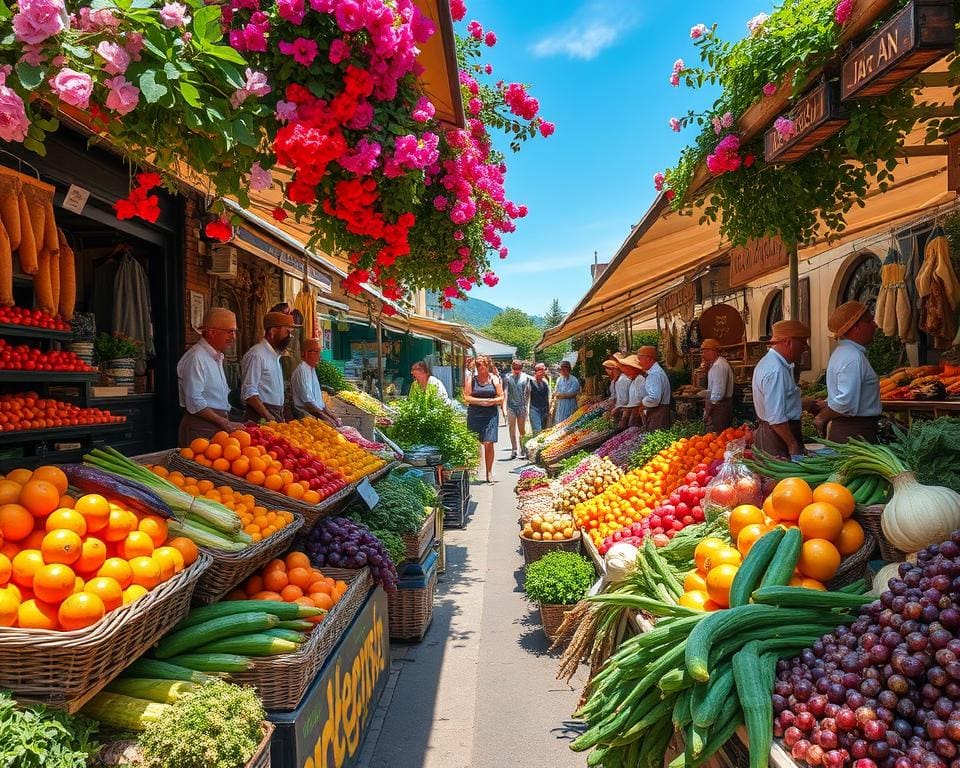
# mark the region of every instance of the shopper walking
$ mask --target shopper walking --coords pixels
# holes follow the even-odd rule
[[[309,416],[325,422],[335,428],[341,426],[340,420],[327,409],[323,396],[316,370],[321,354],[321,342],[317,339],[308,339],[304,342],[301,352],[302,360],[292,373],[290,383],[294,414],[298,418]]]
[[[733,415],[734,374],[729,363],[720,352],[721,347],[718,340],[711,338],[703,339],[700,347],[702,360],[708,366],[707,375],[707,388],[699,393],[704,397],[704,422],[708,432],[719,433],[731,426]]]
[[[803,454],[803,439],[801,429],[802,403],[800,391],[794,378],[794,367],[809,347],[810,330],[803,322],[787,320],[775,323],[772,330],[771,347],[755,367],[752,382],[753,401],[759,424],[754,440],[756,446],[767,453],[783,458]]]
[[[572,375],[572,368],[571,363],[565,360],[560,363],[560,376],[556,383],[554,394],[555,406],[554,423],[558,424],[571,416],[577,410],[577,403],[576,399],[581,390],[580,381]]]
[[[264,337],[246,352],[242,360],[241,397],[246,406],[245,418],[250,421],[283,421],[284,387],[280,358],[291,342],[295,321],[292,315],[281,312],[268,312],[263,319]]]
[[[477,373],[465,383],[465,400],[468,406],[467,426],[478,435],[485,468],[487,482],[494,482],[493,470],[494,454],[494,447],[498,439],[499,409],[504,400],[501,382],[489,358],[485,356],[477,356],[476,361]]]
[[[415,389],[425,391],[432,386],[445,402],[449,402],[449,395],[443,382],[432,375],[430,369],[426,363],[422,361],[418,361],[413,364],[410,372],[413,379],[410,389],[411,395]]]
[[[505,385],[504,391],[507,422],[511,444],[511,459],[516,459],[519,445],[519,453],[522,458],[526,457],[524,443],[527,415],[529,409],[530,389],[530,377],[522,371],[522,363],[518,360],[513,360],[511,366],[511,372],[504,377]]]
[[[672,395],[670,381],[665,372],[657,361],[657,349],[652,346],[643,346],[638,351],[636,356],[645,374],[644,388],[645,392],[642,401],[644,412],[643,420],[646,431],[651,432],[658,430],[668,429],[671,424],[670,404]]]
[[[544,363],[536,363],[534,370],[534,376],[530,381],[529,414],[532,434],[536,434],[544,429],[548,423],[550,403],[550,384],[546,376],[546,367]]]

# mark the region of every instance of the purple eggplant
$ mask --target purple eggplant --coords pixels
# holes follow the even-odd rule
[[[124,477],[82,464],[70,464],[61,467],[72,486],[84,492],[97,493],[122,504],[133,511],[148,515],[157,515],[169,519],[174,518],[174,513],[168,504],[147,486]]]

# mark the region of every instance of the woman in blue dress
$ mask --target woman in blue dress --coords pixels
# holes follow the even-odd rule
[[[492,363],[487,356],[480,356],[475,359],[476,374],[467,379],[464,388],[464,400],[468,405],[467,424],[470,429],[477,434],[481,443],[487,482],[493,482],[494,446],[498,439],[499,408],[504,398],[500,377],[492,371]]]
[[[554,393],[555,407],[554,423],[558,424],[571,416],[577,410],[577,396],[580,392],[580,384],[577,378],[572,375],[571,363],[564,361],[560,363],[560,376],[556,384]]]

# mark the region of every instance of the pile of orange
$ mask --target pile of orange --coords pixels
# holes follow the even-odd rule
[[[382,458],[370,453],[350,441],[338,431],[320,420],[311,418],[281,423],[271,422],[266,424],[264,428],[282,436],[291,444],[311,454],[320,460],[329,468],[340,471],[348,484],[355,482],[383,467],[386,463]]]
[[[244,530],[256,542],[275,533],[293,521],[293,512],[270,510],[258,504],[252,495],[242,493],[224,485],[215,486],[211,480],[193,478],[176,471],[171,472],[161,465],[150,466],[151,471],[195,497],[202,497],[216,501],[233,511],[240,520]]]
[[[241,587],[229,593],[225,599],[280,600],[330,610],[346,593],[348,586],[346,582],[327,577],[319,570],[313,567],[307,555],[300,551],[292,551],[282,559],[278,558],[271,561],[258,573],[248,578]],[[325,616],[321,615],[309,620],[319,623]]]
[[[134,601],[191,564],[198,555],[196,544],[182,536],[168,541],[167,523],[162,517],[136,513],[98,494],[87,494],[74,498],[68,495],[68,477],[56,466],[44,466],[32,471],[17,468],[0,481],[0,626],[70,631],[87,627],[120,606]]]
[[[573,512],[577,525],[586,532],[597,546],[609,535],[649,515],[656,505],[682,484],[686,475],[700,463],[709,463],[722,457],[729,441],[743,437],[743,430],[730,428],[719,434],[711,433],[701,436],[680,439],[659,453],[644,466],[624,475],[619,481],[612,484],[602,493],[577,506]]]

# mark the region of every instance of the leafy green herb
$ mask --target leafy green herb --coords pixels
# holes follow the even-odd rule
[[[97,730],[97,723],[81,715],[70,716],[62,712],[39,706],[18,707],[8,692],[4,691],[0,693],[0,768],[85,768],[89,759],[99,751],[99,744],[92,738]]]
[[[634,469],[644,465],[662,450],[668,447],[678,440],[695,435],[704,433],[705,429],[703,423],[698,421],[684,424],[676,424],[665,430],[659,430],[648,434],[642,444],[638,446],[630,458],[628,465],[629,469]]]
[[[479,446],[477,436],[467,428],[464,418],[438,395],[435,388],[413,390],[407,399],[396,402],[397,413],[392,427],[386,430],[388,436],[403,448],[407,449],[419,445],[430,445],[438,448],[444,462],[455,466],[474,465],[477,461]]]
[[[560,473],[564,474],[575,468],[581,461],[591,455],[589,452],[582,450],[574,454],[559,462]]]
[[[402,538],[397,534],[391,531],[385,530],[372,530],[373,534],[379,539],[386,549],[391,559],[394,563],[402,563],[406,558],[406,546]]]
[[[321,386],[330,388],[338,392],[350,388],[343,374],[337,366],[329,361],[321,359],[316,367],[316,371],[319,382]]]
[[[562,551],[553,551],[526,567],[525,588],[526,594],[529,599],[542,605],[568,605],[576,603],[584,597],[596,580],[595,568],[587,559],[575,553]]]
[[[960,420],[949,417],[943,417],[930,421],[914,421],[907,433],[895,426],[896,441],[888,447],[915,473],[918,481],[923,484],[948,487],[960,493]]]
[[[374,486],[379,498],[378,503],[371,509],[360,503],[351,511],[350,516],[372,530],[379,531],[387,531],[402,535],[418,533],[423,525],[427,515],[420,489],[413,485],[410,480],[423,485],[416,477],[406,481],[402,476],[389,475]]]

